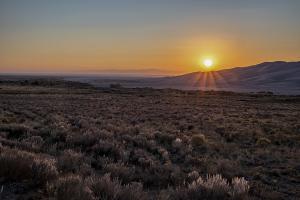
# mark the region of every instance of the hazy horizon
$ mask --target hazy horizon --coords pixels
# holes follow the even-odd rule
[[[106,1],[89,0],[84,2],[79,0],[44,1],[30,0],[26,1],[8,0],[0,0],[0,73],[53,73],[120,72],[170,75],[187,73],[202,70],[201,62],[205,58],[211,58],[214,62],[214,70],[252,65],[267,61],[295,61],[300,60],[300,28],[299,24],[300,14],[300,1],[291,0],[283,1],[279,0],[243,1],[232,0],[216,1],[193,0],[183,1],[154,0],[150,2],[142,0]]]
[[[205,72],[200,69],[198,70],[186,72],[179,72],[163,70],[158,69],[154,68],[142,69],[123,69],[125,70],[119,69],[113,69],[105,68],[107,69],[93,70],[88,70],[66,71],[20,71],[16,72],[10,71],[2,71],[1,74],[4,75],[31,75],[54,76],[93,76],[98,77],[96,76],[102,77],[100,76],[115,77],[153,77],[174,76],[197,72]],[[277,60],[279,61],[267,61],[259,63],[252,64],[248,66],[236,66],[225,68],[217,68],[214,70],[212,70],[212,72],[216,72],[224,70],[228,70],[237,68],[250,67],[269,62],[273,63],[276,62],[289,62],[291,63],[296,62],[300,62],[300,61],[281,61]]]

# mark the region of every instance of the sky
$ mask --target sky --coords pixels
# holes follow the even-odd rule
[[[287,61],[300,61],[300,0],[292,0],[182,0],[80,0],[0,0],[0,72],[43,72],[76,73],[127,72],[137,72],[153,74],[178,74],[202,70],[202,61],[207,58],[214,60],[214,70],[257,64],[261,62],[282,60]]]

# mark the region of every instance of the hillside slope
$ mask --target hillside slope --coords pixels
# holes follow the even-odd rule
[[[281,93],[291,93],[300,94],[300,62],[266,62],[257,65],[246,67],[242,67],[211,72],[196,72],[179,76],[161,78],[156,80],[151,81],[153,85],[164,87],[169,87],[187,89],[211,89],[222,90],[245,91],[259,91],[266,90]]]
[[[69,77],[65,80],[77,81],[91,84],[97,87],[108,87],[112,84],[118,83],[125,87],[133,88],[137,87],[170,88],[188,90],[222,90],[238,92],[250,92],[271,91],[278,94],[283,94],[300,95],[300,62],[288,62],[278,61],[276,62],[266,62],[256,65],[245,67],[240,67],[210,72],[196,72],[182,75],[156,78],[145,78],[123,77],[105,77],[101,76],[87,77]]]

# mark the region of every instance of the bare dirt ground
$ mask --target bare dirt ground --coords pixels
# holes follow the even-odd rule
[[[300,96],[276,96],[269,94],[242,94],[227,92],[213,92],[141,89],[96,89],[85,85],[56,81],[17,82],[1,81],[0,86],[0,199],[181,199],[300,199]]]

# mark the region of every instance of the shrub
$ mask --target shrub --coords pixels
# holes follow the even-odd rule
[[[104,170],[108,173],[110,173],[113,178],[118,178],[124,183],[128,183],[134,180],[135,174],[135,167],[129,167],[125,165],[123,164],[125,163],[109,163],[104,166]]]
[[[242,172],[241,167],[239,163],[239,162],[227,159],[218,159],[216,165],[211,166],[208,170],[210,174],[222,174],[222,176],[229,180],[230,180],[236,176],[240,176],[243,175],[243,170]]]
[[[178,148],[182,145],[182,140],[180,138],[176,138],[173,142],[173,144],[172,142],[173,147]]]
[[[36,148],[39,149],[43,146],[44,142],[43,138],[40,136],[32,136],[28,138],[27,138],[21,141],[24,142],[28,147],[32,148]]]
[[[94,145],[97,141],[99,139],[97,134],[86,132],[82,133],[75,133],[67,135],[67,143],[70,143],[76,146],[80,146],[84,148],[90,147]]]
[[[166,133],[156,132],[155,135],[155,137],[158,141],[159,142],[165,145],[171,145],[173,141],[175,138],[176,137],[171,134]]]
[[[118,195],[118,199],[121,200],[144,200],[148,199],[146,194],[143,190],[143,187],[141,183],[134,182],[132,183],[124,186]]]
[[[117,179],[111,179],[110,174],[105,174],[104,176],[100,178],[98,177],[91,177],[89,180],[90,187],[93,192],[97,198],[102,199],[108,199],[106,200],[113,199],[117,199],[117,197],[121,190],[121,186]]]
[[[170,194],[174,192],[173,191],[167,190],[161,190],[158,195],[157,198],[159,200],[169,200],[173,198],[171,198],[172,194]]]
[[[11,124],[7,125],[1,125],[0,127],[0,131],[8,132],[9,134],[8,133],[8,138],[16,138],[16,139],[21,137],[27,134],[32,130],[27,127],[28,126],[17,124]]]
[[[101,156],[106,156],[110,158],[115,160],[116,161],[122,158],[122,148],[113,143],[108,141],[100,140],[99,142],[92,147],[93,152],[98,155]]]
[[[256,143],[257,145],[261,146],[265,146],[271,144],[271,140],[267,139],[269,138],[262,137],[258,139]]]
[[[34,157],[32,154],[14,149],[2,149],[0,155],[0,176],[9,179],[16,180],[20,180],[29,179],[32,177],[31,170],[31,162],[33,161]]]
[[[194,181],[198,179],[199,177],[199,173],[197,171],[193,171],[189,173],[188,174],[188,179]]]
[[[81,128],[85,128],[85,129],[89,127],[89,122],[87,120],[83,119],[76,119],[72,121],[71,124],[75,127],[81,129]]]
[[[35,182],[33,183],[39,184],[43,184],[55,178],[58,174],[55,164],[56,164],[54,159],[47,158],[43,158],[32,153],[21,151],[14,149],[3,149],[0,154],[0,176],[9,179],[18,181],[27,180],[31,180]]]
[[[202,134],[196,134],[198,135],[193,135],[191,141],[191,142],[194,147],[201,146],[205,144],[206,144],[206,139],[204,135]]]
[[[114,84],[110,84],[110,88],[114,89],[118,89],[122,88],[122,85],[120,83],[116,83]]]
[[[148,168],[156,164],[157,162],[157,160],[153,155],[146,151],[142,149],[137,149],[132,152],[130,158],[130,162],[143,168]]]
[[[7,138],[8,134],[7,132],[1,132],[0,130],[0,139],[5,138]]]
[[[132,183],[128,185],[121,185],[121,183],[117,180],[119,179],[111,179],[110,174],[105,174],[104,176],[100,177],[93,177],[89,179],[89,184],[91,189],[94,193],[97,198],[99,199],[112,200],[141,200],[146,199],[146,193],[143,191],[142,186],[140,183]]]
[[[59,169],[63,171],[64,172],[71,172],[75,173],[79,171],[80,171],[81,166],[84,164],[84,158],[82,154],[80,153],[75,152],[71,150],[66,150],[62,153],[63,154],[59,156],[58,161],[58,165]]]
[[[35,181],[35,182],[43,184],[57,177],[58,174],[56,166],[56,161],[53,159],[35,158],[32,163],[31,170],[32,170],[33,178]]]
[[[157,150],[160,156],[164,162],[166,162],[170,160],[169,155],[169,153],[166,149],[162,148],[158,148]]]
[[[180,138],[176,138],[172,143],[172,147],[176,149],[180,149],[182,146],[182,140]]]
[[[92,192],[88,186],[85,183],[80,176],[76,175],[69,175],[71,176],[62,177],[53,183],[48,185],[47,189],[51,197],[53,197],[58,200],[64,200],[68,199],[73,200],[83,200],[81,199],[87,200],[91,200],[95,199]]]

